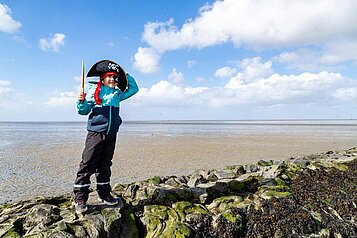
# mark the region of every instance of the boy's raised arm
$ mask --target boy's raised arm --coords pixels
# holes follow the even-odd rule
[[[131,75],[127,74],[128,82],[128,87],[126,91],[120,94],[120,101],[127,99],[137,93],[139,89],[137,84],[135,80]]]

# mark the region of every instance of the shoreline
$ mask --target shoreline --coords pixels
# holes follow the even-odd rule
[[[119,135],[112,168],[112,185],[116,183],[126,184],[147,179],[151,177],[189,174],[196,170],[220,169],[226,166],[235,165],[253,164],[261,160],[286,160],[292,157],[333,150],[340,150],[352,148],[356,144],[352,142],[355,137],[321,135],[303,134],[284,135],[263,133],[265,134],[217,135],[208,134],[188,135],[171,135],[151,134],[147,136]],[[0,204],[7,202],[13,202],[39,195],[46,196],[53,194],[59,195],[65,192],[71,192],[75,175],[79,164],[84,142],[84,136],[79,135],[76,142],[65,144],[54,144],[49,147],[47,143],[37,144],[27,144],[12,150],[8,148],[0,154],[2,162],[0,166],[2,171],[6,171],[2,176],[0,182]],[[92,187],[96,182],[92,176]]]

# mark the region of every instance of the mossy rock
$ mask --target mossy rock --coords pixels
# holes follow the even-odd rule
[[[284,186],[280,185],[282,186],[263,186],[259,188],[257,195],[262,198],[265,199],[269,199],[273,197],[278,198],[284,198],[290,196],[291,194],[290,188],[288,186]]]
[[[112,190],[113,192],[119,195],[121,195],[123,192],[124,194],[124,192],[127,187],[127,186],[124,185],[119,183],[117,183],[113,186]]]
[[[10,204],[4,204],[0,205],[0,214],[1,214],[3,210],[4,210],[10,206]]]
[[[70,224],[66,224],[67,226],[67,231],[72,234],[76,237],[86,237],[88,236],[83,226],[82,225]]]
[[[161,182],[161,178],[159,176],[155,176],[147,180],[146,181],[146,182],[156,185],[160,184]]]
[[[257,165],[262,166],[270,166],[274,164],[274,161],[273,160],[267,161],[263,160],[259,160],[257,164]]]
[[[285,181],[278,177],[274,179],[274,181],[277,186],[287,186]]]
[[[138,228],[136,224],[135,217],[134,213],[130,212],[131,211],[124,210],[122,213],[122,220],[120,230],[120,237],[123,238],[139,238],[139,233]]]
[[[249,176],[243,180],[231,180],[233,181],[229,182],[229,186],[233,192],[238,193],[242,193],[244,194],[257,192],[256,191],[259,185],[258,182],[263,180],[263,177],[261,176],[257,176],[253,175],[255,176]]]
[[[268,196],[273,196],[277,198],[283,198],[287,197],[291,195],[291,192],[281,192],[270,190],[271,191],[267,191],[266,194]]]
[[[231,210],[227,210],[223,212],[222,215],[226,220],[232,223],[238,222],[236,221],[239,220],[241,221],[242,219],[240,215],[238,214],[233,214]]]
[[[142,220],[143,224],[146,226],[147,232],[146,237],[162,237],[166,238],[177,237],[190,237],[192,232],[192,231],[187,225],[183,224],[181,219],[182,215],[178,212],[171,208],[166,206],[160,205],[151,205],[144,207],[144,212]]]
[[[333,168],[337,169],[341,171],[345,171],[348,170],[349,166],[344,163],[324,163],[323,166],[329,168]]]
[[[280,171],[279,175],[281,178],[284,174],[285,175],[291,180],[296,179],[294,178],[298,177],[298,172],[299,172],[303,169],[298,165],[294,163],[286,162],[284,163],[282,163],[279,167],[279,171]]]
[[[121,222],[121,218],[120,209],[116,208],[106,208],[101,210],[101,213],[104,219],[104,229],[106,233],[109,237],[114,237],[119,236]]]
[[[21,236],[16,230],[15,228],[10,228],[12,229],[9,229],[6,233],[1,236],[0,237],[5,238],[20,238]]]
[[[233,181],[229,182],[229,187],[234,191],[239,192],[243,192],[245,190],[246,186],[246,182],[244,181],[231,180]]]
[[[219,213],[229,209],[232,207],[234,207],[238,206],[238,204],[242,202],[242,197],[240,196],[235,195],[232,195],[228,196],[224,196],[214,199],[211,204],[210,204],[206,207],[211,211],[215,213]]]

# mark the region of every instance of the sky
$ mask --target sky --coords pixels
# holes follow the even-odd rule
[[[87,70],[96,62],[103,59],[109,59],[118,63],[135,78],[140,88],[136,95],[120,104],[121,115],[124,120],[253,120],[276,119],[357,119],[357,85],[357,1],[351,0],[222,0],[218,1],[164,0],[97,1],[91,0],[0,0],[0,121],[85,121],[87,117],[76,114],[75,106],[81,82],[81,61]]]

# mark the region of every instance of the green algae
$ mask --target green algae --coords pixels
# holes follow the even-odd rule
[[[268,196],[273,196],[277,198],[283,198],[287,197],[291,195],[291,192],[281,192],[270,190],[269,192],[268,190],[265,194]]]
[[[3,236],[0,237],[4,238],[20,238],[21,236],[16,230],[15,228],[12,228],[6,232]]]
[[[262,166],[270,166],[274,164],[274,161],[270,160],[270,161],[261,160],[259,161],[258,161],[257,165]]]
[[[286,174],[285,175],[290,179],[295,179],[298,175],[297,173],[301,171],[302,169],[303,168],[294,163],[284,163],[279,166],[280,171],[280,175]]]
[[[3,211],[7,208],[11,206],[10,204],[3,204],[1,205],[0,206],[0,213],[2,213],[2,211]]]
[[[337,169],[341,171],[345,171],[348,170],[349,167],[344,163],[329,163],[324,166],[326,167],[333,168]]]
[[[244,191],[245,187],[246,187],[245,182],[238,181],[236,180],[231,180],[233,181],[229,182],[229,186],[235,190],[235,191],[240,192]]]
[[[240,215],[233,215],[231,211],[230,210],[226,210],[226,211],[222,213],[222,216],[228,221],[232,223],[234,223],[238,220],[242,220],[241,219]]]
[[[276,185],[279,186],[286,186],[286,185],[285,181],[278,177],[274,179]]]
[[[236,202],[234,203],[240,202],[242,201],[242,197],[237,195],[230,195],[228,196],[223,196],[216,199],[213,201],[217,201],[221,203],[227,203]]]
[[[120,216],[116,210],[108,208],[101,210],[101,214],[102,214],[107,224],[111,224],[118,220],[120,217]]]
[[[191,228],[186,225],[182,223],[182,221],[188,208],[192,208],[192,204],[185,202],[180,202],[173,204],[173,208],[161,205],[152,205],[144,207],[144,216],[142,221],[146,226],[147,232],[146,237],[184,237],[190,237],[192,232]]]
[[[148,206],[144,206],[144,215],[147,214],[151,214],[149,215],[155,216],[162,220],[166,220],[168,215],[167,214],[168,207],[163,205],[146,205]]]
[[[68,226],[67,226],[66,222],[62,221],[58,223],[56,227],[56,230],[61,231],[65,231],[69,230]]]
[[[187,210],[191,208],[193,205],[192,203],[185,201],[179,201],[181,202],[174,203],[172,206],[172,208],[176,210],[177,214],[178,214],[180,219],[184,219],[186,214],[187,214]]]
[[[160,184],[161,180],[159,176],[155,176],[147,180],[146,181],[146,182],[156,185]]]

